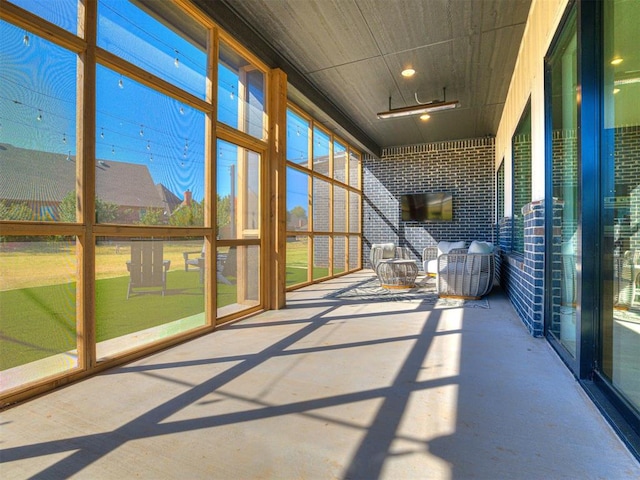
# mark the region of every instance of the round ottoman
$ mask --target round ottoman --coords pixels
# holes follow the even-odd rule
[[[380,281],[381,286],[385,288],[411,288],[415,286],[415,282],[418,272],[418,268],[414,260],[403,259],[388,259],[381,260],[376,268],[376,273]]]

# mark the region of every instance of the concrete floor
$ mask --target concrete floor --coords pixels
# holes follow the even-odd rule
[[[265,313],[222,328],[217,332],[54,392],[0,413],[1,432],[0,475],[4,480],[28,478],[143,479],[467,479],[640,479],[640,465],[622,444],[545,340],[530,337],[500,290],[489,295],[490,309],[464,308],[436,308],[416,302],[344,302],[323,298],[328,292],[373,274],[367,270],[288,294],[288,309]]]

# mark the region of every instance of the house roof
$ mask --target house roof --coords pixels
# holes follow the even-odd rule
[[[162,184],[157,184],[156,188],[162,200],[164,205],[167,212],[172,212],[182,204],[182,200],[173,193]]]
[[[165,206],[150,175],[148,168],[144,165],[121,162],[99,160],[96,165],[96,188],[97,196],[108,202],[135,207],[145,207],[164,208]]]
[[[0,144],[0,199],[15,201],[35,201],[49,203],[61,202],[68,192],[75,190],[76,166],[75,156],[20,148],[7,144]],[[96,164],[96,185],[97,197],[105,201],[123,206],[145,208],[165,208],[165,204],[155,185],[148,169],[145,165],[114,161],[98,160]]]

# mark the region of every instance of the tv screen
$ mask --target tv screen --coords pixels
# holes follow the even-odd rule
[[[433,193],[405,194],[401,196],[401,217],[403,221],[453,221],[453,201],[451,193],[443,192],[435,192]]]

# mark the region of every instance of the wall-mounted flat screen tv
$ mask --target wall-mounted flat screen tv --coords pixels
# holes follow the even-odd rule
[[[404,221],[453,221],[453,201],[452,194],[447,192],[433,192],[435,193],[401,194],[401,219]]]

